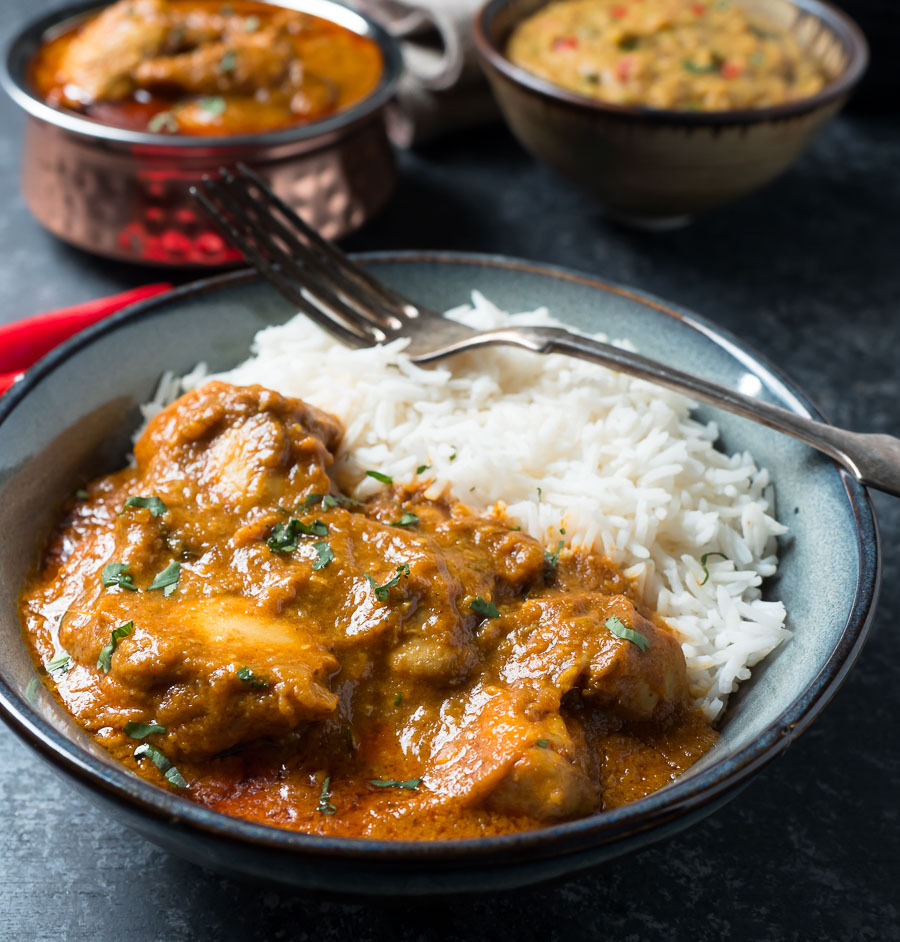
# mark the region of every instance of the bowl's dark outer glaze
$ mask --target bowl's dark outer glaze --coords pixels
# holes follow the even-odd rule
[[[747,449],[772,470],[778,489],[779,518],[791,525],[791,535],[782,542],[782,567],[770,590],[785,598],[794,635],[732,699],[719,745],[680,780],[640,802],[600,815],[520,835],[440,843],[388,842],[315,837],[253,824],[213,812],[133,776],[89,740],[68,717],[35,675],[16,616],[15,599],[62,499],[89,476],[121,464],[138,417],[137,405],[149,398],[163,369],[184,372],[201,359],[221,370],[244,358],[253,334],[264,325],[285,321],[294,311],[250,272],[238,272],[199,282],[127,310],[81,334],[40,361],[0,403],[0,639],[5,655],[0,667],[0,713],[13,730],[109,811],[155,842],[198,863],[227,871],[316,889],[370,894],[419,894],[497,890],[553,878],[607,861],[678,832],[718,808],[803,731],[831,698],[859,654],[873,618],[880,576],[877,526],[866,491],[827,458],[790,439],[715,410],[698,408],[700,418],[716,418],[725,450]],[[568,270],[497,257],[438,253],[377,253],[361,257],[390,285],[436,308],[464,302],[473,286],[507,309],[530,309],[545,302],[566,323],[632,339],[644,352],[726,383],[758,383],[761,396],[803,414],[815,414],[812,405],[776,370],[734,338],[692,314],[647,295]]]

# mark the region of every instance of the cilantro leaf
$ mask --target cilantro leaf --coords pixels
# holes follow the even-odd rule
[[[499,612],[494,603],[485,601],[481,596],[476,596],[474,600],[470,603],[469,608],[476,614],[486,618],[499,618]]]
[[[320,813],[327,815],[332,815],[336,813],[337,809],[335,805],[327,800],[330,796],[330,789],[331,777],[325,777],[320,793],[318,804],[316,810]]]
[[[382,483],[389,485],[393,484],[393,478],[375,470],[366,470],[366,475]]]
[[[280,522],[274,525],[272,532],[267,541],[267,545],[272,552],[279,553],[290,553],[297,549],[300,536],[326,536],[329,531],[326,524],[317,519],[311,524],[307,524],[294,517],[289,522],[285,523]]]
[[[401,527],[411,526],[416,524],[420,521],[418,517],[415,513],[409,512],[404,512],[399,519],[391,524],[392,526]]]
[[[697,584],[701,586],[706,584],[710,577],[710,573],[706,563],[712,557],[717,556],[727,561],[729,558],[724,554],[720,552],[709,552],[702,555],[700,559],[700,565],[705,575],[703,580]]]
[[[166,727],[157,723],[143,723],[130,721],[125,724],[124,730],[125,734],[131,738],[138,739],[143,739],[150,735],[166,733]]]
[[[45,666],[48,671],[52,674],[57,674],[60,676],[68,672],[71,667],[71,655],[67,652],[62,650],[51,659]]]
[[[153,516],[161,516],[167,512],[167,508],[163,501],[155,494],[150,496],[132,496],[126,499],[123,505],[123,511],[128,508],[148,509]]]
[[[204,111],[213,116],[219,116],[225,113],[227,105],[225,98],[220,96],[204,97],[198,99],[198,104]]]
[[[613,616],[606,620],[605,626],[611,633],[624,640],[629,641],[637,645],[642,652],[646,651],[650,643],[646,636],[639,632],[627,627],[617,616]]]
[[[155,133],[177,133],[179,129],[179,125],[174,113],[170,110],[163,110],[155,114],[148,123],[147,127],[150,132]]]
[[[396,568],[397,575],[383,584],[379,585],[369,574],[364,574],[366,579],[372,587],[377,600],[382,602],[387,601],[390,589],[398,585],[402,577],[408,578],[411,570],[409,564],[402,564]]]
[[[162,588],[164,597],[169,597],[176,591],[180,575],[180,563],[175,560],[155,576],[147,591],[158,590]]]
[[[105,673],[109,673],[111,666],[111,660],[120,640],[130,635],[133,629],[133,621],[128,621],[117,627],[111,633],[111,640],[102,648],[98,657],[97,668],[102,670]]]
[[[128,573],[129,565],[126,563],[112,562],[103,567],[101,574],[101,580],[102,586],[106,588],[117,587],[133,592],[137,592],[138,590],[133,581],[133,576]]]
[[[257,675],[249,668],[245,666],[237,670],[237,675],[240,680],[252,687],[261,689],[270,687],[268,683]]]
[[[415,778],[410,780],[402,781],[389,779],[385,780],[369,780],[371,785],[382,788],[399,788],[409,790],[414,790],[422,783],[422,778]]]
[[[424,464],[418,466],[416,470],[416,475],[420,475],[432,467],[430,464]]]
[[[557,544],[556,550],[552,553],[546,550],[544,554],[545,570],[545,575],[549,576],[553,574],[557,567],[559,559],[559,555],[565,544],[563,540],[559,540]]]
[[[135,749],[134,755],[135,759],[149,758],[170,784],[177,788],[184,788],[188,786],[186,781],[167,757],[157,748],[147,743],[143,743]]]
[[[336,495],[316,493],[311,493],[304,498],[300,506],[302,510],[307,510],[315,503],[321,501],[322,508],[326,510],[337,506],[354,507],[360,507],[364,506],[364,502],[342,495]]]
[[[329,545],[326,541],[318,541],[313,546],[318,558],[313,562],[312,570],[321,570],[328,566],[335,558],[334,554]]]

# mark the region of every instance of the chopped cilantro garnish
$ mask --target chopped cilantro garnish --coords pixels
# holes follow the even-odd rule
[[[275,524],[270,535],[267,540],[267,545],[272,553],[287,553],[295,551],[299,543],[299,520],[293,518],[287,523],[280,522]]]
[[[97,667],[105,673],[109,673],[111,666],[111,660],[120,640],[130,635],[133,629],[133,621],[128,621],[112,630],[110,641],[102,648],[98,657]]]
[[[393,484],[393,478],[390,476],[374,470],[366,470],[366,475],[380,482],[388,485]]]
[[[559,540],[555,551],[551,553],[550,551],[545,550],[544,556],[545,566],[545,571],[546,575],[552,575],[555,571],[557,567],[559,559],[559,555],[565,544],[563,540]]]
[[[166,727],[157,723],[143,723],[130,721],[125,724],[124,730],[125,734],[131,738],[138,739],[143,739],[150,735],[166,733]]]
[[[377,600],[382,602],[387,601],[390,589],[398,585],[402,577],[408,578],[410,574],[410,566],[407,564],[402,564],[396,568],[397,575],[380,586],[370,575],[365,574],[366,579],[372,587]]]
[[[682,62],[684,70],[692,74],[706,74],[715,72],[719,70],[721,63],[717,59],[713,59],[708,65],[700,65],[691,60],[687,59]]]
[[[419,475],[423,473],[427,470],[431,468],[431,464],[424,464],[419,466],[418,466],[416,470],[416,474]]]
[[[47,670],[52,674],[64,675],[71,667],[71,657],[67,651],[60,651],[45,665]]]
[[[138,591],[133,581],[133,576],[128,573],[129,565],[126,563],[113,562],[104,566],[101,573],[101,580],[102,586],[106,588],[113,587],[118,587],[133,592]]]
[[[416,778],[402,781],[390,779],[384,780],[370,780],[371,785],[382,788],[398,788],[410,790],[416,789],[422,782],[422,778]]]
[[[710,573],[706,563],[711,557],[718,556],[724,560],[728,560],[728,558],[725,554],[718,552],[709,552],[702,555],[700,559],[700,564],[703,571],[705,573],[704,578],[699,584],[701,586],[706,584],[710,577]]]
[[[328,566],[335,558],[334,554],[329,545],[326,541],[318,541],[313,546],[318,558],[312,564],[313,570],[321,570]]]
[[[608,630],[619,638],[632,642],[643,652],[649,647],[649,641],[646,636],[639,632],[627,627],[617,616],[613,616],[606,620],[605,626]]]
[[[132,496],[126,499],[123,506],[123,511],[128,508],[148,509],[153,516],[161,516],[167,512],[167,508],[163,501],[155,494],[150,496]]]
[[[469,608],[478,615],[487,618],[499,618],[499,611],[493,602],[486,601],[480,596],[476,596],[474,600],[470,603]]]
[[[169,597],[176,591],[180,575],[180,562],[174,561],[156,575],[148,588],[149,591],[162,589],[164,597]]]
[[[313,493],[306,496],[301,503],[301,509],[306,510],[310,508],[314,503],[321,501],[322,507],[326,510],[337,506],[358,507],[364,506],[363,502],[343,495],[335,495],[327,494]]]
[[[335,805],[327,800],[330,796],[330,789],[331,777],[325,777],[320,793],[317,807],[317,811],[322,814],[331,815],[335,814],[337,809]]]
[[[398,520],[392,523],[392,526],[401,527],[411,526],[417,524],[419,520],[418,516],[414,513],[410,512],[404,512]]]
[[[273,553],[290,553],[297,549],[300,535],[309,536],[326,536],[328,532],[328,525],[317,519],[311,524],[304,523],[296,518],[292,518],[288,523],[276,523],[266,544]]]
[[[225,98],[218,96],[213,97],[202,97],[198,99],[198,104],[202,110],[213,116],[220,116],[225,112],[227,105]]]
[[[177,769],[165,755],[157,748],[147,743],[143,743],[135,749],[134,755],[135,759],[149,758],[170,784],[177,788],[187,788],[187,783]]]
[[[153,133],[176,133],[179,129],[179,124],[174,114],[171,110],[163,110],[155,114],[149,121],[147,126],[149,131]]]
[[[548,739],[539,739],[536,743],[537,747],[546,748],[549,746],[550,740]]]
[[[237,62],[236,52],[232,49],[228,49],[224,54],[219,65],[220,71],[224,73],[229,73],[235,70]]]
[[[401,704],[403,696],[401,692],[396,692],[395,696],[393,701],[395,706],[399,706]]]
[[[76,499],[80,500],[84,500],[88,498],[88,491],[84,489],[78,489],[75,493]]]
[[[248,667],[242,667],[236,672],[239,679],[252,687],[261,689],[268,688],[269,684],[264,680],[258,676]]]

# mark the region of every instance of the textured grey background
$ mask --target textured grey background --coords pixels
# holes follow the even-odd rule
[[[900,799],[900,695],[897,621],[900,616],[900,503],[876,494],[884,551],[884,586],[874,636],[842,690],[809,732],[718,815],[668,843],[606,869],[559,884],[488,898],[409,902],[346,902],[229,880],[178,860],[106,820],[0,725],[0,940],[151,941],[290,940],[534,939],[858,940],[900,940]],[[900,433],[900,253],[900,121],[887,118],[849,116],[835,123],[796,169],[765,192],[679,232],[652,237],[606,224],[577,194],[531,162],[500,128],[462,135],[402,158],[402,183],[390,208],[347,244],[354,249],[427,248],[497,252],[564,264],[642,288],[694,309],[742,336],[795,378],[832,420],[854,429]],[[21,118],[4,98],[0,110],[0,320],[9,320],[154,280],[153,272],[108,263],[67,248],[37,228],[17,193]],[[53,6],[46,0],[2,0],[0,34],[6,34],[28,13]]]

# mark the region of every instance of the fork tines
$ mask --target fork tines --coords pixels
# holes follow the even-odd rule
[[[323,328],[349,346],[366,346],[385,341],[387,331],[399,329],[411,305],[385,288],[318,233],[268,187],[257,174],[241,163],[233,170],[222,168],[216,176],[205,177],[199,187],[192,187],[191,193],[210,214],[224,234],[281,294]]]

